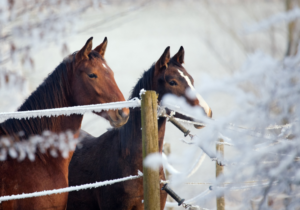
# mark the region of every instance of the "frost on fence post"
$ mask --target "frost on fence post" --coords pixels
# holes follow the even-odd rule
[[[152,153],[156,153],[159,151],[158,142],[158,135],[157,112],[157,97],[155,91],[146,91],[146,93],[141,95],[142,97],[141,109],[142,127],[142,142],[143,160],[147,156]],[[143,174],[144,174],[143,178],[144,198],[144,209],[149,210],[160,209],[160,189],[159,168],[155,169],[143,166]]]

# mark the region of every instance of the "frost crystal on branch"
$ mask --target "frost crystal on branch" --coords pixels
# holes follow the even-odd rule
[[[60,45],[63,57],[70,53],[64,39],[77,32],[77,26],[81,14],[90,8],[96,9],[100,7],[102,2],[101,0],[89,0],[81,1],[77,0],[73,1],[67,0],[44,0],[40,1],[32,0],[15,1],[7,0],[0,0],[0,43],[1,47],[0,52],[0,94],[1,98],[6,98],[5,104],[1,104],[1,110],[12,111],[18,107],[28,94],[28,83],[27,85],[28,74],[32,73],[35,65],[34,55],[36,55],[44,48],[48,47],[53,43]],[[9,89],[9,95],[7,93]]]
[[[35,159],[36,152],[44,153],[49,152],[53,157],[57,157],[60,154],[62,157],[67,158],[70,151],[74,151],[77,143],[81,140],[79,139],[74,139],[72,132],[68,131],[64,133],[56,134],[48,131],[44,131],[42,135],[31,136],[28,140],[24,140],[20,141],[18,139],[11,137],[6,137],[0,138],[0,161],[5,161],[9,155],[13,159],[17,159],[20,161],[24,160],[27,156],[33,162]]]
[[[225,117],[209,121],[204,129],[193,139],[193,143],[191,147],[198,146],[210,157],[215,156],[215,146],[221,137],[230,143],[230,147],[236,151],[234,155],[225,154],[227,172],[219,177],[214,184],[210,193],[198,199],[194,204],[199,204],[206,199],[225,192],[228,199],[240,200],[243,206],[249,206],[252,199],[260,198],[258,205],[260,209],[267,209],[271,207],[270,199],[279,200],[288,210],[300,205],[299,199],[300,187],[300,128],[299,124],[300,108],[300,80],[299,67],[300,55],[293,57],[288,57],[280,62],[271,57],[262,53],[255,53],[247,60],[242,68],[232,76],[219,80],[204,80],[199,83],[203,84],[198,89],[207,95],[222,92],[229,94],[235,99],[237,108]],[[195,156],[195,149],[188,152],[193,154],[185,155],[184,162],[189,166]],[[172,183],[184,183],[185,177],[173,175]],[[180,100],[172,97],[165,97],[166,103],[173,103]],[[181,110],[188,112],[190,108],[181,102]],[[290,126],[274,127],[270,129],[273,125],[284,125],[290,122]],[[197,119],[202,119],[203,115],[194,115]],[[240,126],[228,126],[233,123]]]

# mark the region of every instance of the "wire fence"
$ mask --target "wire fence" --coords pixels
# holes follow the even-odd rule
[[[44,151],[50,148],[53,156],[58,155],[53,148],[59,148],[62,154],[66,156],[69,150],[74,150],[78,140],[74,140],[68,132],[67,136],[56,135],[57,138],[52,138],[52,144],[50,138],[44,138],[51,135],[46,132],[45,135],[38,138],[34,138],[28,141],[22,142],[15,142],[11,139],[7,137],[0,139],[0,161],[5,160],[5,156],[8,155],[16,159],[19,153],[18,159],[21,160],[25,158],[27,153],[30,160],[34,160],[34,154],[37,148]],[[137,97],[129,101],[103,104],[81,106],[52,109],[27,111],[14,112],[0,113],[0,120],[5,120],[11,118],[18,119],[38,117],[53,117],[61,115],[82,114],[89,112],[99,112],[111,109],[134,108],[141,106],[141,102]],[[86,184],[78,186],[74,186],[60,189],[48,190],[43,191],[17,195],[0,196],[0,202],[4,201],[27,198],[31,197],[35,197],[68,192],[91,188],[94,188],[109,185],[120,182],[136,179],[143,176],[142,172],[138,172],[138,175],[100,182],[96,182],[91,184]],[[201,197],[205,196],[210,193],[211,190],[207,189],[207,190],[195,197],[186,201],[186,203],[193,203]],[[190,174],[194,174],[201,165],[203,161],[203,154],[199,159],[194,168],[190,169]],[[292,126],[292,124],[287,124],[285,125],[276,125],[265,128],[267,130],[287,128]],[[204,126],[207,124],[189,121],[176,118],[180,122],[187,124]],[[248,128],[241,126],[237,126],[231,123],[228,127],[253,130],[255,129]],[[169,164],[167,164],[167,168],[172,169],[174,173],[180,173]],[[229,142],[218,142],[216,143],[231,146],[235,146]],[[185,183],[190,185],[201,184],[213,184],[211,183]],[[167,202],[166,206],[170,207],[176,204]],[[244,189],[255,186],[243,186],[239,189]],[[47,140],[47,147],[40,146]],[[55,139],[60,139],[65,141],[55,141]],[[185,114],[179,110],[175,111]],[[166,183],[169,181],[162,181],[162,183]],[[169,117],[165,115],[161,115],[159,116]],[[238,188],[234,189],[238,191]]]

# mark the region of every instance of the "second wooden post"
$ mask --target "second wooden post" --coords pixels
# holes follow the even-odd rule
[[[157,96],[155,91],[147,91],[142,95],[141,108],[142,127],[142,131],[143,161],[146,157],[146,156],[152,153],[158,153],[158,136],[157,113]],[[143,166],[143,179],[144,201],[144,209],[149,210],[160,209],[160,188],[159,169],[154,170],[154,169]]]
[[[225,200],[224,195],[219,196],[221,197],[217,197],[216,201],[217,209],[218,210],[225,210]],[[217,142],[216,149],[217,153],[223,157],[224,157],[224,145],[222,144],[218,144]],[[223,174],[223,168],[224,166],[219,165],[217,160],[216,163],[216,179],[219,175]],[[223,143],[223,139],[219,139],[219,142]]]

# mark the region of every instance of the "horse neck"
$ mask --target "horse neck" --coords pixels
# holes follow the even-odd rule
[[[26,104],[26,102],[20,107],[19,111],[27,110],[42,109],[52,109],[66,107],[74,106],[72,98],[72,94],[69,87],[65,84],[66,85],[61,85],[62,83],[66,83],[66,81],[50,81],[50,82],[46,79],[43,84],[41,84],[38,88],[28,99],[30,101],[34,101],[38,98],[44,99],[44,102],[39,103],[33,102],[35,103]],[[39,126],[43,127],[42,130],[46,129],[56,133],[63,132],[69,130],[76,132],[80,129],[83,116],[81,115],[73,114],[69,116],[63,115],[47,118],[46,116]],[[68,77],[64,80],[71,78],[71,76],[68,71]],[[45,99],[45,92],[47,92],[47,99]],[[57,83],[61,84],[58,87]],[[61,92],[58,95],[57,92]]]
[[[130,112],[130,114],[129,121],[121,128],[122,132],[120,132],[119,139],[120,137],[121,145],[122,155],[126,157],[133,157],[131,158],[139,157],[142,153],[142,138],[141,115],[140,110],[135,110]],[[164,137],[165,133],[166,122],[166,118],[160,117],[158,121],[158,139],[159,153],[162,153]]]
[[[54,117],[44,117],[43,116],[44,120],[41,120],[41,124],[38,125],[42,127],[41,131],[42,130],[48,130],[57,133],[64,132],[68,130],[74,131],[76,136],[80,128],[83,117],[83,115],[73,114],[69,116],[63,115],[62,115]],[[54,104],[46,104],[46,103],[41,105],[38,109],[52,109],[66,107],[74,106],[71,99],[67,97],[67,99],[62,102],[64,103]],[[52,97],[56,97],[54,92],[52,93],[50,92],[48,96],[51,98]],[[28,110],[30,110],[29,109],[21,107],[18,111]],[[34,120],[38,120],[39,122],[39,118],[37,119],[31,119]],[[34,108],[31,109],[34,110]]]
[[[139,109],[134,109],[130,111],[130,116],[128,122],[124,126],[120,128],[119,133],[120,142],[121,148],[121,153],[123,157],[132,158],[141,157],[142,151],[142,143],[141,120],[141,113]],[[150,69],[144,72],[143,75],[139,80],[135,87],[134,87],[130,98],[139,97],[140,89],[149,90],[155,90],[152,82],[157,80],[157,78],[154,78],[155,65],[153,64]],[[158,121],[158,129],[159,151],[161,154],[163,146],[163,142],[165,131],[166,119],[161,117]]]
[[[159,148],[159,153],[162,153],[164,139],[166,124],[166,118],[162,117],[160,117],[158,121],[158,132]]]
[[[69,69],[71,68],[62,62],[52,73],[28,98],[21,106],[18,111],[36,110],[47,109],[59,108],[63,107],[74,106],[72,102],[72,97],[69,82],[69,78],[71,78]],[[37,135],[41,135],[44,130],[48,130],[52,132],[58,133],[70,130],[78,132],[81,126],[81,122],[83,117],[82,115],[75,115],[67,116],[61,115],[57,117],[48,117],[36,118],[24,119],[20,120],[10,119],[1,124],[2,130],[8,135],[14,135],[20,132],[20,131],[24,131],[25,134],[22,138],[26,139],[33,134]]]

